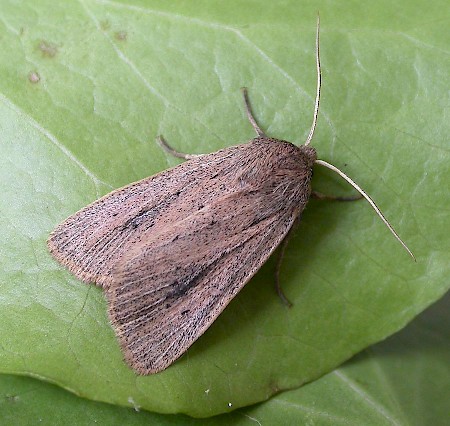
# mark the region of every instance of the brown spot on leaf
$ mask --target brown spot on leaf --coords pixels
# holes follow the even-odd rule
[[[39,82],[40,80],[40,75],[35,71],[30,71],[28,75],[28,79],[31,83],[35,84]]]
[[[57,45],[44,40],[40,42],[38,47],[39,49],[45,57],[53,57],[58,53],[58,49]]]
[[[125,31],[117,31],[115,34],[115,38],[120,41],[125,41],[127,38],[127,32]]]

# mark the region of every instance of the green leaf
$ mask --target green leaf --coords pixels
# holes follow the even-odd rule
[[[235,0],[188,2],[83,0],[58,4],[46,0],[35,4],[1,0],[0,35],[2,47],[0,54],[0,231],[0,372],[29,375],[57,384],[87,398],[167,413],[185,413],[203,418],[264,400],[280,390],[294,388],[321,376],[366,347],[400,329],[447,290],[450,265],[450,209],[447,191],[450,174],[447,141],[450,123],[447,116],[450,61],[445,54],[449,40],[444,10],[448,10],[447,2],[407,2],[339,3],[273,2],[269,5]],[[284,291],[295,306],[287,310],[273,291],[274,260],[269,261],[187,354],[162,374],[138,378],[124,363],[106,314],[106,303],[100,290],[77,281],[51,258],[44,242],[55,225],[88,203],[113,189],[176,164],[153,141],[160,132],[179,150],[194,153],[209,152],[247,140],[254,136],[245,117],[239,88],[247,85],[259,124],[271,135],[302,144],[309,130],[315,93],[314,35],[317,8],[321,13],[321,46],[323,85],[319,123],[313,143],[322,158],[341,168],[371,194],[419,260],[414,264],[365,203],[331,203],[311,201],[288,247],[281,272]],[[351,193],[337,177],[317,169],[313,187],[325,193]]]
[[[299,389],[279,394],[267,402],[209,419],[193,419],[185,416],[162,415],[95,402],[76,397],[54,386],[28,378],[16,376],[0,376],[0,408],[3,425],[32,424],[38,423],[47,425],[76,424],[80,426],[93,424],[122,425],[212,425],[297,424],[330,425],[428,425],[445,426],[448,422],[448,385],[450,378],[448,359],[450,355],[450,338],[448,325],[450,318],[450,294],[445,299],[428,310],[402,331],[389,339],[366,350],[339,368],[318,380]]]

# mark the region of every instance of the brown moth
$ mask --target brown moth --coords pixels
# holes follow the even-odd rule
[[[95,283],[104,288],[109,306],[109,316],[128,364],[139,374],[156,373],[168,367],[186,351],[207,329],[233,298],[257,271],[285,238],[305,207],[312,193],[310,184],[314,162],[335,171],[355,187],[369,202],[396,237],[411,254],[369,196],[349,178],[335,167],[317,158],[316,150],[309,146],[316,126],[320,95],[319,20],[316,39],[317,91],[313,122],[305,145],[296,146],[289,142],[267,137],[253,118],[245,88],[244,97],[248,117],[258,136],[247,143],[204,155],[187,155],[176,152],[160,138],[162,146],[174,155],[187,159],[185,163],[112,192],[71,216],[54,230],[48,241],[49,250],[55,258],[81,280]],[[319,198],[329,198],[313,192]]]

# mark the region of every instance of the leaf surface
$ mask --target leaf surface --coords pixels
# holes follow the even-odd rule
[[[188,2],[83,0],[61,4],[45,1],[34,4],[1,0],[0,35],[0,151],[0,372],[40,377],[88,398],[120,405],[135,405],[149,410],[206,417],[264,400],[280,390],[294,388],[321,376],[361,350],[399,330],[447,290],[450,260],[449,150],[448,87],[450,66],[445,2],[379,2],[369,5],[332,3],[276,2],[262,8],[260,2]],[[251,139],[253,132],[245,117],[239,88],[247,85],[258,122],[270,135],[302,144],[309,130],[315,94],[314,38],[317,8],[322,13],[321,46],[323,85],[319,123],[313,143],[321,157],[341,168],[370,193],[419,260],[413,263],[365,203],[332,203],[311,201],[288,247],[281,271],[283,290],[295,306],[287,310],[273,292],[274,259],[270,260],[186,355],[164,373],[139,378],[125,365],[106,314],[106,303],[100,290],[77,281],[51,258],[44,242],[55,225],[88,203],[111,190],[177,164],[153,140],[160,133],[175,147],[189,153],[209,152]],[[316,168],[313,187],[325,193],[352,193],[337,177]]]

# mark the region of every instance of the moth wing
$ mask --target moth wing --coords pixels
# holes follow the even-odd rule
[[[282,210],[262,218],[257,210],[261,207],[260,200],[228,197],[226,201],[220,200],[162,233],[143,238],[140,246],[135,248],[118,266],[114,282],[106,291],[109,307],[109,316],[129,365],[141,374],[155,373],[165,369],[184,353],[207,329],[232,299],[268,258],[287,233],[298,214],[298,209],[285,204]],[[251,193],[247,198],[260,196]]]
[[[50,251],[54,257],[78,278],[86,282],[94,282],[104,287],[110,286],[112,269],[127,251],[129,246],[138,241],[143,232],[150,230],[157,233],[159,229],[188,215],[199,208],[198,188],[201,184],[204,198],[214,198],[223,192],[215,176],[221,175],[220,183],[226,183],[234,177],[228,163],[230,158],[248,158],[247,152],[250,148],[245,144],[202,156],[183,163],[173,168],[129,185],[108,194],[77,212],[55,228],[47,242]]]

